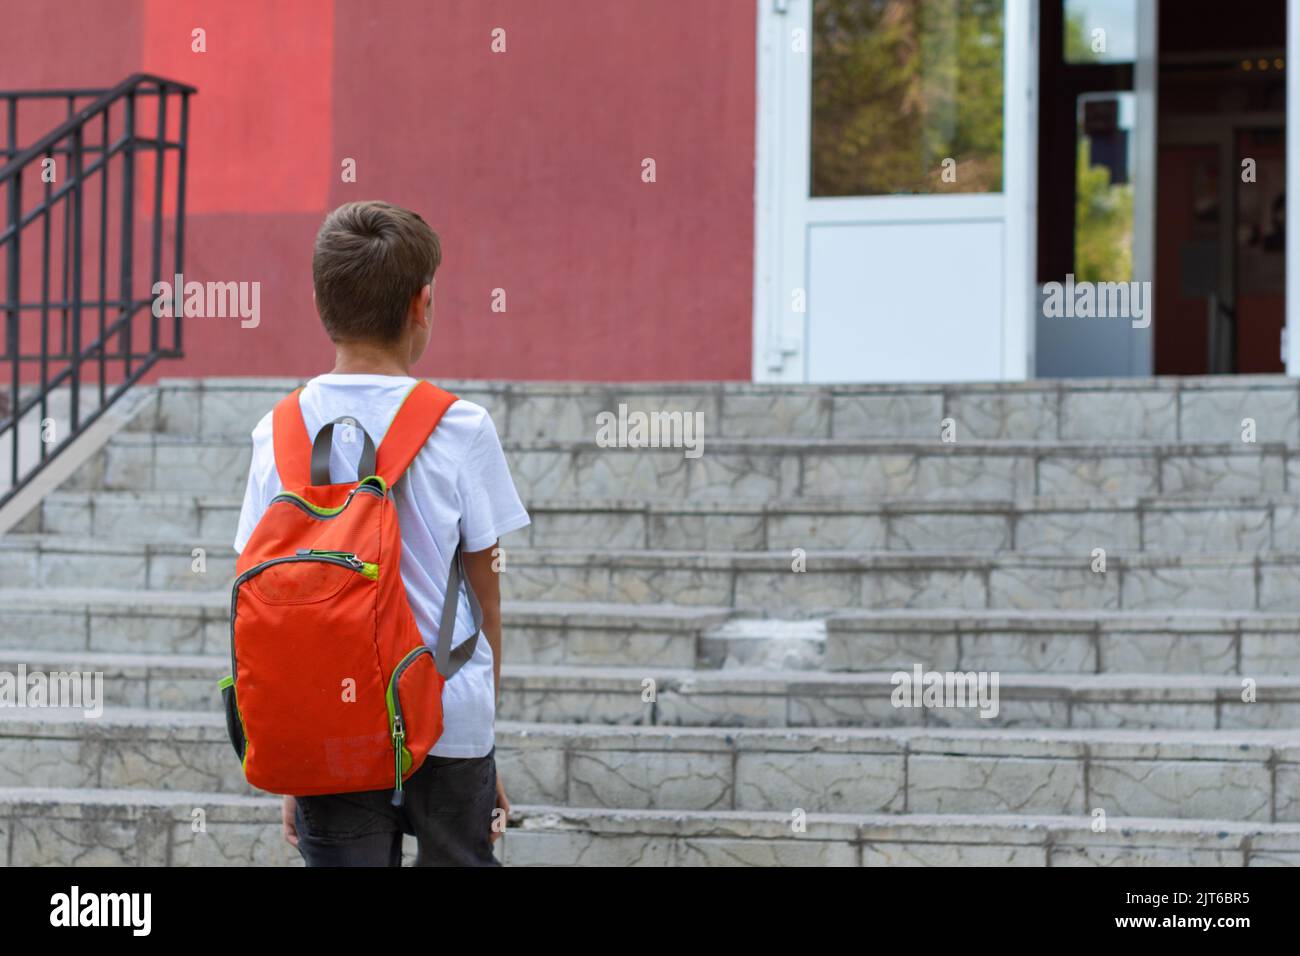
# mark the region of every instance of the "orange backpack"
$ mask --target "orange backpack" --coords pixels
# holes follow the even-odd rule
[[[443,733],[442,686],[474,653],[481,626],[481,609],[464,575],[459,545],[451,562],[435,653],[426,646],[409,605],[400,569],[401,541],[392,490],[456,397],[424,381],[408,392],[377,451],[370,436],[348,417],[329,423],[310,441],[301,413],[298,389],[278,403],[273,413],[274,460],[284,491],[273,498],[238,559],[231,603],[231,675],[221,682],[228,731],[249,783],[268,792],[300,796],[394,788],[393,805],[402,805],[402,781],[417,769]],[[330,483],[329,465],[334,426],[355,429],[364,443],[356,483]],[[463,580],[474,619],[474,636],[451,651],[459,591]]]

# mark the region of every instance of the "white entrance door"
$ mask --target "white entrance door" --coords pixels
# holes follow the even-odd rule
[[[854,0],[759,0],[759,106],[757,151],[754,373],[755,380],[831,382],[1026,378],[1032,368],[1034,291],[1035,0],[896,0],[879,4]]]

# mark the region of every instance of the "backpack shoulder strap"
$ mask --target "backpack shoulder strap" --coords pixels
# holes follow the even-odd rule
[[[278,402],[273,411],[273,450],[275,462],[281,485],[285,489],[299,489],[311,484],[311,461],[312,441],[308,434],[299,403],[300,387]]]
[[[461,545],[458,544],[450,565],[434,655],[437,670],[446,679],[451,679],[474,654],[482,628],[483,616],[480,603],[464,570]],[[459,602],[459,593],[463,585],[470,607],[474,630],[473,635],[452,650],[451,645]]]
[[[377,452],[376,471],[390,489],[412,462],[457,396],[425,381],[419,381],[409,392],[394,417]],[[450,679],[475,653],[482,625],[481,607],[463,567],[461,546],[459,542],[451,561],[434,651],[435,666],[444,679]],[[451,644],[454,633],[461,588],[467,593],[475,633],[453,650]]]
[[[390,488],[399,480],[424,445],[449,407],[457,400],[457,396],[425,381],[419,381],[410,389],[389,426],[377,451],[376,472]]]

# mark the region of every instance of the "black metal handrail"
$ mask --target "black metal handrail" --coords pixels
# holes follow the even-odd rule
[[[196,88],[149,74],[135,74],[108,90],[0,91],[6,135],[0,155],[0,185],[7,197],[0,238],[0,311],[6,319],[0,366],[8,365],[8,388],[0,387],[0,496],[2,506],[160,360],[182,355],[181,315],[173,315],[165,330],[151,292],[156,282],[183,272],[189,98]],[[20,144],[20,105],[48,104],[63,102],[67,114],[56,127],[25,146]],[[137,230],[148,228],[149,261],[136,261]],[[50,405],[66,391],[66,423],[50,417]],[[164,223],[171,220],[171,266],[164,272]],[[174,207],[167,209],[164,196],[174,153]],[[151,193],[138,173],[138,161],[151,161]],[[175,136],[169,140],[169,104],[179,100]],[[96,385],[89,407],[83,408],[83,383]],[[156,132],[143,136],[138,128],[152,120]],[[52,272],[58,275],[58,294],[52,290]],[[98,175],[98,190],[89,188]]]

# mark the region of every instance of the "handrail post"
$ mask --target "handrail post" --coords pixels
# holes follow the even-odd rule
[[[157,97],[157,143],[154,147],[155,161],[153,221],[151,257],[151,275],[156,280],[160,278],[162,254],[163,191],[166,150],[164,145],[166,138],[167,92],[159,83]],[[160,324],[156,309],[150,306],[150,354],[156,354],[159,349],[159,330]]]
[[[135,91],[130,91],[126,97],[124,131],[125,140],[123,154],[123,202],[120,259],[120,294],[126,318],[121,331],[125,365],[124,372],[129,378],[132,362],[132,317],[134,313],[134,306],[132,277],[133,273],[135,150]]]
[[[19,302],[21,257],[20,248],[21,235],[18,223],[21,217],[21,170],[10,181],[7,196],[9,235],[6,259],[7,267],[7,286],[6,339],[8,356],[12,364],[10,380],[9,411],[11,440],[10,487],[16,486],[19,479],[19,466],[18,413],[21,363],[20,358]],[[7,122],[7,146],[15,154],[17,150],[17,100],[10,97],[8,101]]]
[[[99,265],[98,272],[98,392],[98,407],[102,409],[107,404],[107,339],[106,335],[108,248],[108,208],[110,163],[108,163],[110,107],[106,107],[101,117],[101,152],[104,162],[100,175],[101,179],[98,244]]]
[[[176,274],[183,274],[185,214],[185,204],[187,172],[189,107],[190,93],[186,90],[180,90],[181,108],[178,144],[178,172],[174,260]],[[173,353],[179,357],[183,348],[182,331],[182,319],[183,309],[174,309],[173,324]]]
[[[72,212],[73,220],[72,277],[72,299],[71,330],[70,431],[73,435],[80,430],[80,390],[81,340],[83,211],[82,188],[83,164],[83,127],[78,126],[73,133],[73,167]]]
[[[21,232],[18,225],[21,215],[22,174],[19,170],[10,181],[8,193],[8,222],[10,229],[7,253],[7,298],[6,331],[8,357],[11,363],[10,400],[9,412],[11,441],[11,470],[10,487],[16,487],[19,479],[19,462],[18,415],[20,392],[20,318]]]

